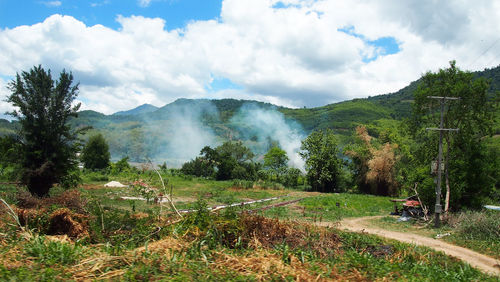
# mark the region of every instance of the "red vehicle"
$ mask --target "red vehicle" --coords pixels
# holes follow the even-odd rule
[[[420,201],[418,201],[418,197],[415,195],[409,197],[405,199],[394,199],[390,201],[395,202],[403,202],[403,206],[401,211],[399,210],[398,209],[398,205],[395,205],[395,212],[394,212],[390,214],[396,215],[400,215],[408,217],[422,217],[424,216],[424,212]]]

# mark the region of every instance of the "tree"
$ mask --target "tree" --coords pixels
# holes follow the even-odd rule
[[[80,104],[72,105],[78,94],[78,84],[73,84],[73,75],[63,70],[57,81],[53,80],[50,72],[40,66],[32,68],[29,72],[24,72],[16,75],[16,79],[9,83],[10,96],[6,99],[17,109],[10,113],[13,117],[17,118],[21,126],[20,133],[22,155],[20,159],[21,167],[21,179],[32,194],[40,197],[46,196],[55,182],[64,182],[65,178],[69,176],[69,172],[76,169],[77,163],[76,153],[80,145],[77,141],[77,132],[72,132],[67,122],[69,118],[76,117]]]
[[[3,179],[5,172],[7,168],[11,168],[8,170],[13,170],[17,164],[16,162],[20,159],[20,148],[18,140],[13,136],[2,136],[0,139],[0,175]],[[7,180],[13,175],[8,175]]]
[[[277,146],[273,146],[264,156],[264,167],[270,170],[276,177],[278,182],[280,181],[280,177],[285,171],[287,167],[287,163],[289,159],[286,153],[287,152],[283,150]]]
[[[211,177],[215,174],[215,170],[208,160],[202,157],[196,157],[195,159],[187,162],[182,165],[181,172],[186,175],[193,175],[199,177]]]
[[[182,169],[184,173],[199,176],[207,176],[215,174],[216,180],[245,179],[252,180],[256,178],[259,167],[251,160],[254,156],[250,149],[243,145],[241,141],[234,142],[228,141],[214,149],[206,145],[201,151],[199,157],[184,164]]]
[[[103,136],[99,133],[90,137],[82,151],[81,159],[86,169],[90,169],[95,170],[108,168],[110,165],[110,156],[109,147],[106,141]]]
[[[337,141],[331,128],[326,130],[314,131],[304,140],[302,142],[300,155],[304,159],[307,173],[307,179],[313,190],[324,192],[333,192],[340,191],[339,182],[339,178],[341,171],[341,167],[342,163],[338,156],[339,151],[337,147]]]
[[[399,185],[396,180],[396,172],[395,168],[398,158],[395,153],[398,146],[388,142],[383,145],[376,146],[373,141],[375,139],[369,135],[365,126],[357,126],[355,136],[356,143],[348,145],[344,151],[347,156],[351,157],[355,173],[356,181],[358,188],[361,192],[387,196],[397,194]]]
[[[433,131],[428,131],[424,128],[439,126],[440,110],[440,102],[427,97],[431,96],[459,97],[460,100],[447,101],[444,116],[444,128],[458,128],[459,132],[445,133],[443,145],[444,159],[444,174],[446,191],[446,198],[454,209],[459,209],[462,205],[472,207],[480,207],[482,197],[488,197],[495,183],[494,172],[489,164],[487,152],[484,143],[484,137],[492,134],[492,128],[495,110],[494,97],[488,95],[489,83],[484,79],[476,79],[472,73],[462,71],[456,65],[455,61],[451,61],[449,68],[441,69],[435,73],[428,72],[422,78],[422,82],[415,93],[411,123],[411,132],[418,146],[415,154],[420,166],[429,167],[431,161],[437,159],[438,140],[439,134]],[[431,185],[419,185],[430,203],[434,197],[434,184],[430,181],[425,181]],[[446,199],[445,210],[449,204]]]

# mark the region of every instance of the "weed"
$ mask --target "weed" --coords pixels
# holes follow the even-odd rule
[[[454,228],[452,232],[452,236],[445,237],[445,240],[450,241],[456,244],[470,248],[497,258],[500,258],[500,218],[497,211],[469,211],[450,215],[447,219],[448,226]]]
[[[500,217],[498,216],[498,212],[488,211],[480,212],[468,211],[452,216],[449,220],[449,224],[451,227],[455,227],[458,232],[460,237],[470,240],[496,240],[496,241],[500,240]]]
[[[72,244],[64,243],[56,241],[48,241],[42,236],[36,236],[30,241],[25,245],[25,251],[27,255],[33,257],[40,262],[47,265],[60,264],[66,265],[67,264],[73,264],[78,261],[80,257],[82,252],[80,244]]]

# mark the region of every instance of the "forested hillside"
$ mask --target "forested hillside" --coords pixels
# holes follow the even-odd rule
[[[401,120],[410,116],[413,94],[421,80],[417,80],[397,92],[341,102],[320,107],[293,109],[256,101],[229,99],[214,100],[202,99],[179,99],[160,108],[145,104],[131,110],[119,112],[112,115],[106,115],[93,111],[81,111],[78,118],[71,120],[71,126],[75,128],[89,126],[93,128],[84,138],[96,132],[101,132],[109,143],[113,159],[129,156],[133,160],[140,161],[142,157],[183,159],[194,152],[178,152],[175,147],[194,145],[195,149],[203,145],[214,145],[230,139],[241,139],[250,147],[256,147],[255,143],[263,140],[253,132],[252,115],[256,114],[248,109],[280,113],[291,130],[300,132],[302,136],[307,136],[312,130],[331,128],[339,135],[341,144],[348,141],[357,125],[372,125],[393,120]],[[490,79],[490,94],[500,90],[500,67],[473,73],[478,77]],[[16,123],[0,119],[0,135],[8,135],[15,133]],[[496,135],[500,130],[498,119],[500,116],[497,112]],[[240,117],[242,110],[246,115],[244,119]],[[269,135],[266,139],[273,139]]]

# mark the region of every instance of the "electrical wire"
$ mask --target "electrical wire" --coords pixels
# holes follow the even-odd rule
[[[467,68],[469,68],[476,63],[476,61],[489,51],[492,47],[496,45],[500,40],[500,38],[499,38],[484,51],[469,64]]]

